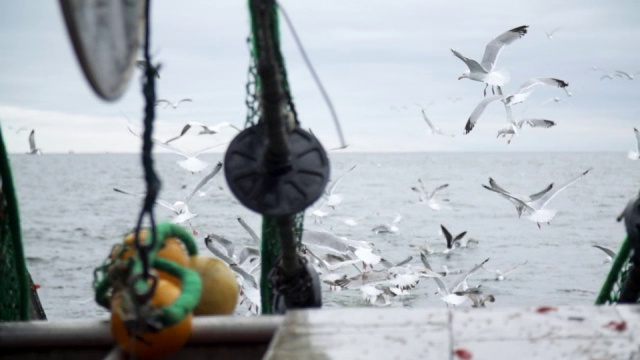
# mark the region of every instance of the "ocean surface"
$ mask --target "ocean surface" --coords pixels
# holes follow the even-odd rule
[[[604,253],[591,246],[598,243],[617,250],[625,234],[624,225],[614,220],[640,188],[640,162],[632,162],[622,153],[444,153],[366,154],[330,153],[332,177],[337,177],[353,166],[358,167],[343,178],[336,189],[345,199],[319,223],[307,212],[304,228],[331,231],[341,236],[373,243],[385,258],[396,262],[412,254],[414,266],[420,264],[418,245],[427,245],[437,252],[428,258],[437,270],[446,265],[450,270],[467,269],[489,257],[486,267],[468,280],[470,286],[481,284],[483,294],[493,294],[497,300],[487,306],[496,307],[544,304],[592,304],[611,265],[603,263]],[[11,155],[11,163],[19,201],[23,237],[28,266],[34,280],[38,284],[41,301],[49,319],[106,317],[108,313],[94,302],[92,286],[93,270],[105,259],[113,244],[121,241],[124,234],[134,227],[141,205],[141,198],[113,192],[114,187],[138,193],[144,192],[140,157],[132,154],[46,155],[41,156]],[[214,232],[245,245],[255,245],[235,218],[240,216],[259,233],[261,217],[238,203],[228,189],[221,173],[188,206],[198,216],[191,221],[198,234],[198,245],[201,253],[208,253],[203,240],[207,233]],[[554,198],[548,207],[559,212],[549,225],[538,226],[524,217],[519,219],[512,203],[482,187],[491,176],[504,188],[518,194],[529,194],[539,191],[552,182],[558,185],[591,168],[590,173]],[[172,202],[183,199],[203,174],[190,174],[175,163],[181,158],[171,154],[157,154],[155,163],[163,185],[160,198]],[[409,295],[394,298],[391,306],[444,307],[432,279],[424,278]],[[323,301],[325,307],[347,307],[368,306],[359,290],[349,288],[336,292],[323,285]],[[418,202],[418,194],[410,189],[420,177],[429,190],[446,182],[450,186],[438,195],[443,208],[437,212]],[[440,253],[445,247],[444,237],[440,233],[440,223],[454,234],[464,231],[479,243],[455,251],[448,257]],[[375,234],[371,228],[392,221],[397,213],[402,216],[395,234]],[[504,270],[527,261],[503,281],[495,281],[495,268]],[[170,219],[172,213],[159,206],[156,211],[158,220]],[[214,164],[221,159],[222,154],[206,154],[201,158]],[[352,228],[344,224],[344,218],[356,218],[359,224]],[[247,312],[244,304],[238,307],[239,315]],[[449,284],[459,276],[444,277]]]

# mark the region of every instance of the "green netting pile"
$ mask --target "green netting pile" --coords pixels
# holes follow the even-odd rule
[[[611,268],[607,277],[595,302],[597,305],[617,303],[619,297],[624,283],[626,281],[631,263],[632,252],[630,243],[627,237],[625,238],[618,252],[613,260]]]
[[[30,283],[23,250],[16,193],[13,184],[9,160],[1,130],[0,131],[0,176],[1,182],[0,193],[0,278],[2,282],[2,289],[0,293],[0,322],[28,320],[31,318],[30,311]]]

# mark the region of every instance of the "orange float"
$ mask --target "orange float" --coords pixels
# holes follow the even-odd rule
[[[202,294],[199,302],[194,311],[194,315],[224,315],[233,314],[237,304],[239,295],[239,287],[234,273],[226,263],[216,258],[198,255],[190,257],[190,268],[198,273],[202,281]]]
[[[123,314],[131,313],[132,309],[126,309],[126,305],[123,301],[123,292],[118,292],[113,296],[111,304],[111,326],[112,334],[118,345],[128,354],[141,359],[157,359],[176,351],[182,347],[187,341],[191,333],[193,315],[189,314],[179,322],[170,326],[162,328],[159,332],[147,332],[136,337],[130,336],[124,324]],[[170,305],[180,296],[180,291],[179,287],[164,279],[158,279],[157,287],[150,301],[151,306],[158,308]]]

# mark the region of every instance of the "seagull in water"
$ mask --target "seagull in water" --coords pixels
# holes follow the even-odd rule
[[[30,150],[28,154],[33,155],[41,155],[42,153],[41,149],[37,148],[35,142],[35,129],[32,129],[29,136],[29,144]]]
[[[442,252],[446,254],[453,250],[456,244],[458,244],[466,234],[467,232],[468,231],[464,231],[453,237],[449,231],[442,224],[440,225],[443,235],[445,236],[446,242],[446,249]]]
[[[486,96],[486,90],[489,85],[494,86],[504,86],[509,80],[509,76],[507,72],[503,71],[495,71],[495,65],[498,57],[501,51],[505,46],[510,44],[524,36],[527,32],[528,26],[524,25],[512,29],[503,33],[488,43],[485,50],[481,64],[475,60],[467,58],[451,48],[452,53],[461,60],[468,66],[469,70],[464,72],[458,79],[466,78],[485,83],[484,95]]]
[[[632,160],[638,160],[640,157],[640,133],[638,129],[634,127],[634,131],[636,139],[636,150],[632,150],[628,152],[628,158]]]
[[[222,128],[227,127],[231,127],[239,132],[242,130],[237,127],[227,122],[223,122],[215,125],[207,125],[197,122],[188,122],[182,129],[179,135],[170,139],[164,142],[167,144],[178,139],[185,135],[192,127],[200,127],[201,129],[198,135],[216,134],[221,131]]]
[[[441,129],[433,124],[427,116],[424,109],[421,110],[423,117],[429,128],[431,134],[438,134],[440,135],[453,137],[456,135],[444,133]]]
[[[560,192],[576,182],[589,173],[591,169],[587,169],[575,178],[560,186],[556,187],[554,186],[542,196],[534,200],[529,200],[498,189],[483,185],[486,189],[490,190],[502,195],[502,196],[510,198],[518,204],[516,208],[521,207],[523,208],[518,212],[523,211],[529,214],[528,219],[534,222],[536,222],[539,228],[541,223],[549,223],[555,216],[558,210],[546,209],[547,204]]]
[[[402,219],[402,215],[398,214],[397,213],[393,221],[389,224],[383,224],[376,226],[371,230],[378,234],[391,233],[395,233],[400,229],[396,226],[401,220]]]
[[[176,109],[181,103],[186,102],[192,102],[192,99],[188,98],[184,98],[176,102],[172,102],[166,99],[158,99],[155,104],[156,106],[160,104],[164,104],[166,105],[162,108],[168,108],[166,107],[170,106],[174,109]]]
[[[419,185],[411,188],[414,191],[419,193],[419,203],[427,203],[432,210],[437,211],[441,209],[440,205],[435,199],[436,194],[440,191],[448,187],[450,184],[443,184],[437,187],[430,193],[428,192],[421,179],[418,179]]]
[[[506,270],[495,269],[495,273],[496,275],[495,280],[497,281],[501,281],[505,280],[506,276],[511,273],[518,269],[520,267],[527,264],[528,260],[525,260],[523,263],[517,264]]]
[[[490,103],[501,100],[507,108],[508,107],[524,102],[537,86],[540,85],[553,86],[561,88],[566,92],[569,97],[571,93],[566,88],[569,84],[565,81],[554,78],[531,78],[523,83],[519,89],[515,93],[507,95],[497,95],[485,98],[476,106],[469,117],[465,127],[465,134],[468,134],[475,126],[479,118]],[[508,116],[508,121],[517,133],[517,125],[512,117]]]

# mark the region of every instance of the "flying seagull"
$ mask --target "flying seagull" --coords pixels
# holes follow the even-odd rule
[[[158,99],[155,104],[156,106],[160,104],[164,104],[166,105],[162,108],[168,108],[166,107],[170,106],[174,109],[176,109],[179,105],[180,104],[184,102],[192,102],[192,99],[188,98],[184,98],[176,102],[172,102],[166,99]]]
[[[429,128],[431,134],[438,134],[440,135],[453,137],[455,135],[451,134],[448,134],[443,132],[439,127],[435,126],[427,116],[424,109],[421,110],[423,117]]]
[[[464,231],[453,237],[449,231],[441,224],[440,226],[443,234],[444,234],[446,240],[446,244],[447,250],[452,250],[455,245],[466,235],[467,231]]]
[[[517,129],[521,129],[525,124],[533,128],[549,128],[555,126],[556,122],[546,119],[532,119],[526,118],[528,119],[523,119],[517,122],[516,125]],[[506,137],[506,135],[512,135],[507,142],[509,145],[513,138],[516,133],[514,127],[507,127],[509,128],[504,128],[498,131],[496,138],[501,137]]]
[[[545,31],[545,33],[546,37],[550,40],[552,40],[554,35],[560,29],[559,27],[549,32]]]
[[[197,216],[197,214],[191,213],[188,207],[188,203],[199,190],[208,182],[219,173],[222,168],[222,164],[220,161],[210,173],[203,177],[197,185],[193,189],[188,196],[181,200],[174,202],[173,204],[160,199],[156,199],[155,203],[175,213],[175,215],[171,222],[178,223],[182,223],[191,219]],[[123,194],[144,197],[146,196],[143,194],[138,194],[126,191],[116,188],[112,190]]]
[[[411,187],[412,190],[419,193],[419,203],[426,203],[432,210],[437,211],[441,209],[440,205],[435,199],[436,194],[450,185],[448,184],[443,184],[437,187],[430,193],[427,190],[424,184],[421,179],[418,179],[419,185]]]
[[[222,128],[226,127],[230,127],[240,132],[242,130],[237,127],[227,122],[223,122],[215,125],[207,125],[197,122],[188,122],[182,129],[179,135],[170,139],[164,142],[167,144],[180,138],[186,134],[192,127],[199,127],[202,129],[197,133],[200,135],[217,134]]]
[[[184,169],[189,171],[194,174],[200,172],[208,167],[211,164],[198,158],[199,155],[206,152],[227,144],[226,142],[214,145],[200,150],[194,153],[188,153],[180,150],[171,145],[165,143],[157,139],[152,139],[155,145],[187,158],[184,160],[177,161],[177,164]],[[129,124],[128,127],[129,132],[135,136],[142,138],[142,134],[140,130],[135,128],[134,124]]]
[[[510,44],[524,36],[527,32],[528,26],[524,25],[512,29],[503,33],[488,43],[485,50],[481,64],[475,60],[467,58],[451,48],[452,53],[461,60],[468,66],[469,70],[464,72],[458,79],[467,78],[471,80],[482,82],[486,84],[484,91],[486,97],[486,90],[489,85],[496,86],[502,86],[509,81],[509,76],[507,72],[503,71],[494,71],[497,59],[501,51],[505,46]]]
[[[35,142],[35,129],[32,129],[29,136],[29,142],[30,152],[27,154],[36,155],[40,155],[42,154],[41,149],[37,148]]]
[[[515,207],[519,217],[521,217],[524,207],[523,202],[515,200],[515,198],[521,199],[525,202],[534,201],[540,198],[550,191],[554,187],[553,183],[550,184],[542,190],[528,196],[518,195],[513,194],[503,188],[496,183],[494,179],[490,177],[489,180],[489,186],[483,185],[486,189],[496,192],[505,198],[512,203]]]
[[[591,169],[588,169],[580,174],[576,177],[561,186],[555,187],[555,186],[540,197],[534,200],[528,200],[518,196],[490,187],[483,185],[486,189],[490,190],[512,199],[520,206],[523,208],[523,211],[529,214],[528,219],[534,222],[536,222],[539,228],[541,223],[549,223],[553,219],[557,212],[557,210],[549,209],[545,208],[548,204],[557,194],[576,182],[589,173]]]
[[[570,93],[565,89],[569,84],[565,81],[553,78],[531,78],[523,83],[519,89],[515,93],[507,95],[497,95],[485,98],[478,104],[469,117],[465,127],[465,134],[468,134],[475,126],[479,118],[490,103],[500,100],[508,107],[524,102],[538,85],[542,85],[553,86],[561,88],[569,95]],[[508,117],[507,121],[513,126],[516,124],[512,117]]]

